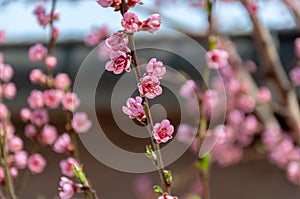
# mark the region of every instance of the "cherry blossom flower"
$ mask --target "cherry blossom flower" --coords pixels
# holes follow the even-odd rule
[[[103,7],[109,7],[113,5],[114,1],[115,0],[96,0],[97,3]]]
[[[256,14],[258,10],[258,6],[256,2],[254,1],[256,0],[253,1],[248,3],[246,7],[248,11],[251,15],[256,15]]]
[[[19,151],[23,149],[23,140],[19,137],[15,136],[11,138],[10,138],[8,143],[8,147],[11,152],[15,152]]]
[[[54,109],[58,107],[61,101],[61,99],[60,95],[58,91],[54,89],[47,89],[49,90],[45,90],[43,94],[43,99],[44,105],[45,105],[50,108]]]
[[[295,67],[297,68],[292,69],[289,74],[290,77],[292,81],[295,86],[300,86],[300,67]]]
[[[41,61],[45,59],[47,53],[47,49],[42,44],[38,43],[39,44],[35,44],[35,45],[30,47],[28,55],[29,60],[33,62]]]
[[[46,124],[43,128],[41,132],[41,141],[45,144],[46,144],[50,145],[54,143],[57,137],[57,131],[56,127],[52,125]]]
[[[206,57],[206,62],[208,67],[212,69],[219,69],[227,65],[228,63],[228,58],[229,56],[227,52],[223,50],[218,49],[214,49],[214,50],[207,52]]]
[[[143,96],[144,96],[150,99],[152,99],[157,96],[162,94],[162,86],[161,88],[160,83],[159,79],[155,76],[149,75],[143,76],[145,77],[140,78],[140,81],[138,85],[138,89],[142,97]]]
[[[58,89],[65,89],[69,87],[70,87],[71,83],[71,81],[69,77],[66,73],[61,73],[57,75],[56,76],[54,80],[54,87]]]
[[[177,131],[176,138],[179,142],[185,143],[188,144],[192,143],[192,142],[196,135],[197,131],[197,129],[194,129],[190,126],[186,124],[180,124]]]
[[[104,25],[105,26],[101,26],[101,27],[94,30],[90,33],[84,38],[84,41],[87,46],[94,46],[98,44],[102,41],[109,37],[109,31],[108,26]]]
[[[159,14],[152,14],[152,15],[148,17],[148,19],[142,22],[141,30],[148,31],[151,33],[153,33],[157,31],[161,26],[162,22],[161,23],[161,18]]]
[[[46,14],[46,12],[44,6],[40,5],[36,6],[33,12],[33,14],[37,16],[42,14]]]
[[[28,97],[27,101],[29,105],[32,109],[42,108],[44,105],[44,100],[43,93],[41,91],[37,90],[32,90],[29,97]]]
[[[272,95],[270,90],[266,87],[263,87],[259,88],[257,96],[257,101],[261,103],[269,103],[272,99]]]
[[[107,62],[105,66],[105,68],[107,71],[111,71],[115,74],[119,74],[123,72],[123,70],[130,71],[131,67],[130,69],[131,60],[131,56],[121,51],[117,51],[115,52],[111,52],[110,55],[111,61]]]
[[[0,64],[3,64],[4,62],[4,56],[0,51]]]
[[[48,122],[49,120],[48,112],[46,110],[42,109],[37,109],[32,112],[31,122],[36,125],[38,126],[42,126]]]
[[[105,41],[105,46],[109,49],[107,50],[114,51],[120,51],[127,52],[128,50],[127,44],[126,35],[124,32],[119,31],[108,37]]]
[[[166,72],[166,68],[164,67],[162,62],[161,61],[157,61],[157,59],[156,58],[152,58],[148,63],[146,67],[146,71],[148,75],[153,75],[159,78],[163,78],[162,77]]]
[[[57,66],[57,61],[56,57],[49,55],[51,56],[47,56],[45,60],[45,64],[47,68],[51,69],[55,68],[56,64]]]
[[[69,177],[73,177],[74,175],[73,169],[74,165],[80,166],[79,165],[78,163],[74,158],[70,157],[65,160],[60,161],[59,165],[60,165],[61,170],[62,174],[67,176]]]
[[[70,134],[65,133],[61,135],[60,135],[56,141],[53,146],[53,150],[58,153],[70,152],[74,151],[73,150],[71,142],[71,139],[69,135]]]
[[[46,82],[46,75],[41,71],[43,70],[37,69],[33,69],[30,73],[30,77],[29,75],[30,80],[32,83],[43,84]]]
[[[37,153],[36,153],[32,155],[28,158],[28,167],[32,173],[37,174],[43,172],[44,169],[47,163],[46,162],[45,158],[41,155]]]
[[[14,155],[14,164],[15,164],[17,168],[22,169],[24,169],[25,168],[27,164],[27,160],[28,156],[27,152],[22,150],[23,151],[17,151]]]
[[[11,83],[8,83],[4,85],[3,84],[3,89],[4,97],[7,99],[11,100],[16,96],[17,90],[16,85],[14,83],[10,82]]]
[[[59,197],[62,199],[68,199],[72,198],[72,197],[76,191],[76,185],[69,179],[65,177],[61,177],[60,179],[59,186]]]
[[[142,22],[140,22],[138,17],[135,13],[127,12],[124,15],[124,16],[122,20],[121,24],[124,28],[126,32],[131,33],[137,32],[138,31],[140,26]]]
[[[69,111],[74,112],[80,104],[80,100],[76,94],[76,93],[69,92],[65,94],[62,100],[62,102],[63,108]]]
[[[10,65],[6,64],[0,64],[0,80],[1,80],[5,82],[6,82],[10,81],[14,74],[14,70],[13,69]]]
[[[141,0],[128,0],[127,3],[127,7],[130,7],[128,8],[133,7],[137,4],[143,5],[141,4],[143,4]]]
[[[142,103],[142,98],[138,96],[134,98],[129,98],[126,103],[126,106],[123,106],[122,109],[124,113],[128,115],[131,119],[136,119],[140,121],[142,121],[146,119],[146,117],[144,109]]]
[[[20,117],[24,123],[25,122],[26,122],[30,121],[31,117],[31,113],[32,114],[30,109],[28,108],[22,108],[20,112]]]
[[[79,112],[74,114],[71,122],[72,128],[73,128],[75,132],[80,133],[84,133],[88,131],[91,127],[92,123],[91,122],[88,118],[87,114],[83,112]]]
[[[158,197],[158,199],[178,199],[178,197],[169,195],[170,194],[164,193],[163,195]]]
[[[0,119],[4,119],[4,120],[8,118],[10,114],[10,113],[6,105],[2,103],[0,103]]]
[[[165,143],[166,142],[172,138],[172,135],[174,131],[174,129],[173,125],[171,125],[169,120],[165,119],[160,123],[156,123],[153,128],[153,133],[154,139],[155,139],[157,143],[161,143],[161,142]]]
[[[295,184],[298,185],[300,184],[300,163],[297,161],[292,161],[288,164],[287,169],[287,176],[290,181]]]
[[[0,31],[0,44],[3,44],[5,42],[6,38],[6,36],[5,31],[1,30]]]
[[[38,131],[36,127],[34,126],[36,125],[31,124],[27,124],[25,127],[25,131],[24,129],[25,134],[27,137],[32,139],[36,138],[36,137],[38,133]]]

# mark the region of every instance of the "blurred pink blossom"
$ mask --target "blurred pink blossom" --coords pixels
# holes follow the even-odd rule
[[[68,199],[72,198],[72,197],[76,191],[76,187],[74,183],[72,183],[74,182],[65,177],[61,177],[60,179],[59,186],[60,190],[59,193],[59,197],[62,199]]]
[[[46,81],[46,75],[41,71],[43,70],[37,69],[33,69],[30,73],[29,77],[31,82],[34,83],[40,84],[44,84]]]
[[[68,75],[69,74],[64,73],[60,73],[57,75],[56,76],[54,80],[54,87],[58,89],[65,89],[71,86],[71,81]]]
[[[295,67],[295,68],[291,70],[289,74],[292,81],[295,86],[300,86],[300,67]]]
[[[43,93],[41,91],[37,90],[32,90],[30,93],[29,97],[28,97],[27,101],[29,105],[32,109],[42,108],[44,105],[44,100]]]
[[[60,163],[59,163],[62,174],[67,176],[69,177],[73,177],[74,175],[74,171],[73,173],[74,167],[73,169],[74,165],[80,166],[79,165],[78,163],[74,158],[70,157],[64,160],[61,160]]]
[[[25,134],[28,138],[35,139],[37,137],[38,131],[36,127],[32,124],[27,124],[25,127]]]
[[[24,123],[25,122],[26,122],[30,121],[31,117],[31,113],[32,114],[30,109],[28,108],[22,108],[20,112],[20,117]]]
[[[6,82],[10,81],[14,74],[14,70],[13,69],[10,65],[6,64],[0,64],[0,80],[1,80],[5,82]]]
[[[54,89],[48,89],[44,91],[43,95],[43,99],[44,105],[50,108],[54,109],[58,107],[61,101],[61,99],[60,95],[58,91]]]
[[[43,128],[41,132],[41,141],[45,144],[46,144],[50,145],[54,143],[57,137],[57,131],[56,127],[52,125],[46,124]]]
[[[227,66],[228,62],[228,59],[229,55],[226,51],[218,49],[213,49],[215,50],[209,51],[207,52],[206,57],[206,62],[208,67],[214,69],[220,69],[222,67]]]
[[[23,169],[25,168],[27,164],[27,160],[28,156],[27,152],[22,150],[23,151],[17,151],[14,155],[14,162],[17,167],[18,168]]]
[[[261,89],[260,87],[258,91],[257,98],[258,102],[263,103],[269,103],[271,101],[272,97],[271,91],[266,87],[261,87]]]
[[[63,96],[62,102],[63,108],[69,111],[74,112],[80,104],[80,100],[76,94],[76,93],[69,92],[67,93]]]
[[[49,55],[51,56],[47,56],[45,60],[45,64],[47,68],[51,69],[55,68],[57,64],[57,60],[56,57]]]
[[[38,126],[42,126],[48,122],[49,120],[48,112],[44,109],[37,109],[32,112],[31,122],[36,125]]]
[[[37,153],[36,153],[32,155],[28,158],[28,167],[33,174],[37,174],[43,172],[44,169],[47,163],[46,162],[45,158],[41,155]]]
[[[15,136],[11,138],[10,138],[8,143],[8,147],[11,152],[15,152],[19,151],[23,149],[23,140],[19,137]]]
[[[83,112],[79,112],[74,114],[71,122],[72,128],[73,128],[75,132],[80,133],[84,133],[88,131],[91,127],[92,123],[91,122],[88,118],[87,114]]]
[[[47,52],[47,51],[46,47],[39,43],[38,44],[34,44],[36,45],[30,47],[28,55],[29,60],[33,62],[41,61],[45,59]]]
[[[141,26],[141,30],[148,31],[151,33],[153,33],[157,31],[161,26],[162,22],[161,23],[161,18],[159,14],[153,14],[149,16],[147,20],[143,21]]]
[[[71,139],[69,135],[70,134],[65,133],[61,135],[60,135],[56,141],[53,146],[53,150],[58,153],[70,152],[74,151],[73,150],[71,142]]]

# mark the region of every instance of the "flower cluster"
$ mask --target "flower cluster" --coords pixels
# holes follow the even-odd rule
[[[60,16],[58,12],[59,11],[54,10],[53,13],[51,13],[47,14],[44,6],[40,5],[34,9],[33,13],[36,17],[39,24],[40,25],[44,27],[46,27],[52,20],[54,21],[58,20]],[[58,30],[55,27],[54,29],[56,29],[54,32]]]
[[[84,41],[87,46],[91,46],[91,47],[96,45],[103,41],[109,37],[109,30],[108,26],[105,25],[101,26],[101,27],[91,31],[84,39]]]
[[[116,10],[114,11],[119,11],[121,6],[121,0],[96,0],[97,3],[103,7],[112,7]],[[142,5],[143,3],[142,4],[141,0],[128,0],[126,3],[125,8],[123,9],[128,10],[130,8],[135,7],[136,4]]]

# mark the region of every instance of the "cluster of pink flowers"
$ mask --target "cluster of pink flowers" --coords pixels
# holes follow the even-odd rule
[[[114,11],[119,11],[120,9],[121,4],[121,0],[96,0],[97,3],[103,7],[112,7],[116,10]],[[138,4],[142,5],[143,3],[142,4],[141,0],[129,0],[126,2],[125,9],[128,10],[130,8],[135,7],[136,4]]]
[[[55,21],[59,19],[60,15],[59,15],[58,11],[54,10],[54,12],[52,13],[47,14],[44,6],[40,5],[38,6],[34,9],[33,13],[36,17],[38,21],[38,22],[41,26],[46,27],[51,21],[51,20]],[[53,15],[52,19],[51,16],[51,15]],[[55,27],[54,29],[56,29]]]

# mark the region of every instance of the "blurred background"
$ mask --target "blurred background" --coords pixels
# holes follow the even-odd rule
[[[29,47],[38,42],[46,44],[49,38],[48,29],[42,29],[37,23],[32,13],[36,5],[43,4],[50,11],[50,2],[41,0],[0,0],[0,29],[6,32],[6,42],[0,45],[0,51],[5,55],[5,63],[11,64],[15,70],[14,82],[16,82],[18,90],[17,98],[8,104],[13,113],[13,122],[16,126],[18,134],[23,137],[23,125],[18,116],[19,110],[23,107],[27,106],[26,99],[32,89],[37,87],[30,84],[28,77],[30,71],[34,68],[43,68],[43,64],[30,62],[27,55]],[[246,150],[244,159],[234,166],[222,167],[214,164],[212,168],[211,181],[211,187],[212,199],[270,199],[295,199],[300,197],[300,190],[298,186],[292,184],[286,179],[285,172],[270,163],[266,157],[251,150]],[[56,24],[61,33],[55,46],[54,53],[58,59],[58,66],[54,72],[67,72],[74,79],[81,64],[93,48],[85,45],[84,38],[93,30],[106,25],[112,33],[122,28],[120,24],[121,16],[110,9],[103,9],[93,0],[57,0],[57,8],[60,13],[60,19]],[[140,197],[136,196],[137,188],[134,184],[139,183],[137,179],[147,184],[147,180],[159,183],[157,173],[135,174],[121,172],[105,166],[90,155],[81,143],[80,150],[85,169],[100,197],[109,199],[120,198],[132,199],[144,197],[139,193]],[[192,2],[180,0],[176,1],[168,0],[155,1],[149,0],[144,0],[144,6],[138,6],[134,9],[142,19],[146,19],[149,14],[156,12],[161,13],[164,28],[174,29],[189,35],[202,44],[208,25],[207,18],[204,10],[190,6]],[[218,2],[214,11],[216,20],[217,31],[231,38],[244,61],[253,60],[259,67],[254,77],[260,83],[264,75],[264,70],[260,68],[261,62],[258,52],[252,38],[252,23],[245,8],[238,2],[227,3],[223,2]],[[297,63],[294,51],[294,39],[300,36],[300,32],[289,9],[279,0],[257,1],[259,6],[258,17],[270,30],[286,72],[290,71]],[[46,156],[48,164],[43,174],[31,176],[24,190],[22,198],[57,198],[57,188],[60,175],[58,162],[63,158],[47,148],[43,148],[42,153]],[[107,125],[111,132],[108,136],[116,145],[130,151],[141,152],[147,143],[147,139],[134,138],[124,133],[114,125],[109,103],[103,96],[113,88],[114,84],[107,84],[106,91],[97,92],[95,106],[100,117],[105,119],[101,121]],[[183,176],[181,185],[174,187],[174,193],[181,195],[190,189],[190,185],[198,178],[193,163],[196,159],[192,152],[188,151],[169,167],[176,176]],[[184,62],[176,55],[161,53],[157,57],[175,68],[180,68]],[[166,35],[160,39],[166,45],[188,49],[184,42],[179,41]],[[62,129],[64,122],[60,118],[60,112],[54,112],[52,116],[53,122],[57,122]],[[178,118],[178,112],[166,107],[170,121]],[[148,43],[147,39],[137,34],[136,43]],[[150,57],[152,52],[139,52],[144,57]],[[105,83],[109,82],[113,75],[107,75],[103,81]],[[162,99],[162,103],[168,102],[168,93]],[[94,64],[104,68],[105,61]],[[30,148],[31,142],[26,138],[26,147]],[[109,153],[109,151],[101,151],[98,153]],[[182,173],[184,168],[186,173]]]

